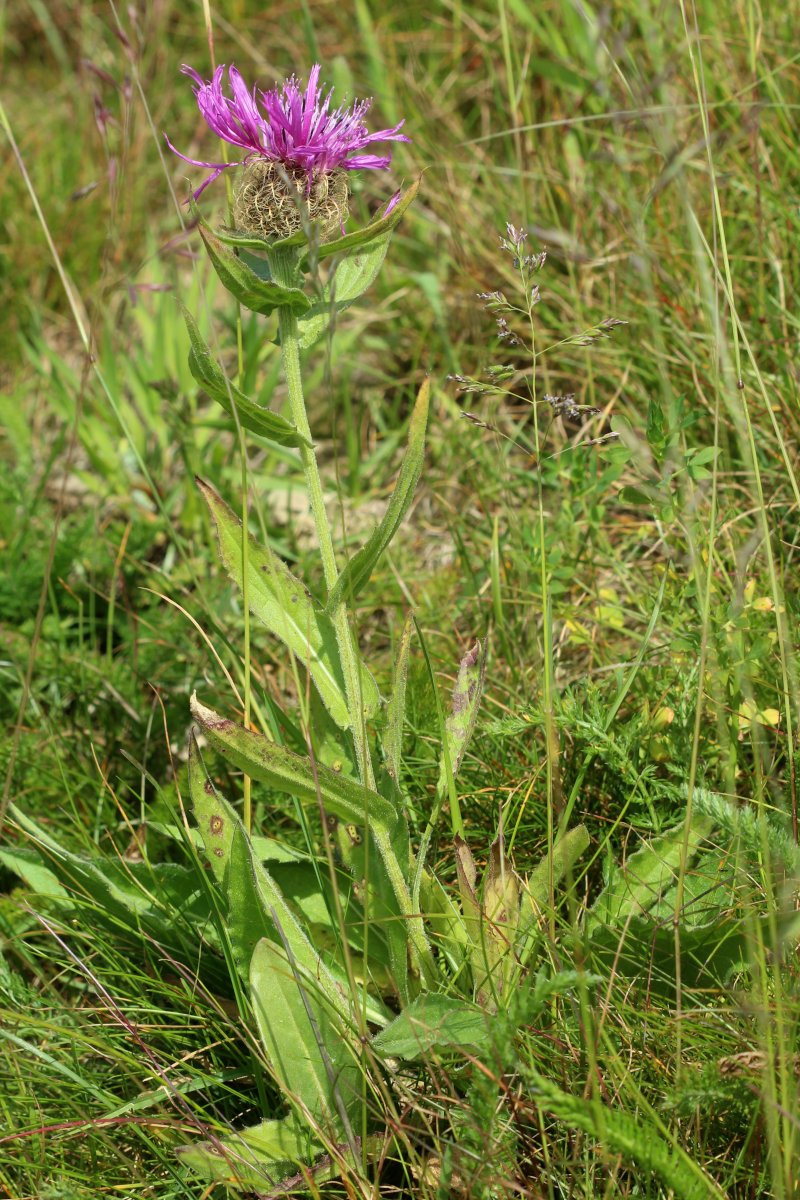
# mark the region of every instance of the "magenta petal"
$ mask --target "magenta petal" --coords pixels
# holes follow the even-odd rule
[[[191,66],[183,65],[181,69],[193,82],[198,108],[210,129],[222,139],[249,152],[244,160],[257,155],[307,173],[310,184],[315,173],[346,169],[384,169],[390,165],[391,155],[359,154],[372,143],[411,140],[399,131],[405,122],[371,134],[364,121],[371,107],[371,100],[359,100],[331,111],[332,90],[324,93],[319,84],[320,66],[314,63],[303,91],[294,75],[269,91],[249,91],[241,75],[232,64],[228,70],[229,96],[223,93],[225,65],[217,66],[210,81],[205,81]],[[209,168],[216,173],[202,185],[197,194],[222,171],[235,164],[206,163],[181,155],[167,138],[171,149],[188,163]]]
[[[193,165],[211,169],[212,168],[224,168],[230,165],[240,165],[236,164],[217,163],[198,160],[194,160],[182,154],[172,143],[166,134],[164,134],[165,141],[173,152],[184,161]]]
[[[255,99],[255,95],[249,92],[239,72],[235,67],[231,66],[229,73],[229,79],[233,93],[234,99],[233,109],[251,145],[261,146],[260,128],[263,122],[258,110]]]
[[[370,155],[363,155],[351,158],[342,163],[342,167],[349,170],[368,169],[385,169],[389,167],[391,162],[390,156],[381,157]]]
[[[193,199],[197,201],[206,188],[218,178],[223,171],[232,167],[242,165],[239,163],[233,163],[231,164],[223,164],[212,172],[200,186],[200,187],[194,190],[192,194]]]
[[[402,194],[403,193],[399,190],[392,195],[381,215],[381,219],[387,217],[392,212],[399,202]]]

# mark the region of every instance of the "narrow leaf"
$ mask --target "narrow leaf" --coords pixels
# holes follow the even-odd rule
[[[254,779],[268,783],[276,789],[301,799],[315,800],[319,797],[327,811],[345,821],[358,825],[376,824],[390,830],[397,824],[397,813],[390,802],[356,781],[338,774],[321,763],[316,764],[268,740],[261,734],[237,725],[206,707],[193,695],[191,701],[192,715],[215,749],[225,758]]]
[[[247,232],[226,226],[220,226],[215,230],[216,238],[225,245],[238,249],[245,249],[258,251],[266,255],[276,245],[264,236],[251,232]]]
[[[309,348],[323,335],[336,315],[346,309],[371,286],[378,274],[385,258],[391,237],[391,231],[380,236],[364,247],[351,250],[338,263],[332,277],[324,287],[322,300],[312,305],[298,321],[298,334],[301,348]]]
[[[340,1134],[344,1128],[346,1111],[358,1101],[360,1073],[358,1065],[337,1031],[330,1025],[324,1009],[316,999],[313,981],[304,979],[284,947],[264,938],[257,943],[250,966],[251,999],[261,1039],[274,1072],[289,1098],[310,1114],[312,1121],[320,1123],[327,1133]]]
[[[486,1013],[465,1000],[444,995],[433,994],[420,996],[389,1025],[373,1039],[372,1045],[380,1054],[411,1060],[421,1058],[434,1049],[452,1047],[475,1047],[482,1049],[491,1045],[490,1023]]]
[[[327,611],[332,612],[344,601],[354,599],[368,581],[381,556],[390,543],[409,508],[423,466],[425,437],[429,407],[430,379],[426,378],[421,386],[410,421],[408,447],[389,503],[382,519],[367,542],[350,560],[340,575],[328,598]]]
[[[409,958],[409,941],[407,923],[402,914],[387,870],[385,852],[376,840],[373,830],[367,828],[366,836],[350,848],[351,869],[363,897],[366,919],[380,929],[388,950],[391,967],[392,983],[403,1005],[410,1001]],[[406,817],[402,812],[389,840],[388,850],[403,877],[407,879],[410,842]]]
[[[414,626],[412,614],[409,614],[404,625],[394,665],[392,694],[386,709],[386,722],[382,741],[387,771],[396,784],[399,778],[405,709],[407,679],[411,638]]]
[[[334,625],[331,620],[315,606],[308,592],[277,555],[250,536],[248,552],[248,598],[251,611],[277,636],[308,670],[327,709],[340,728],[348,728],[350,720]],[[216,526],[222,562],[233,581],[243,590],[241,523],[212,487],[197,479]],[[373,717],[379,706],[380,698],[375,680],[361,662],[362,703],[367,718]]]
[[[488,642],[487,638],[482,645],[480,641],[462,658],[451,702],[451,712],[446,721],[446,732],[452,777],[456,776],[476,723],[485,677]],[[443,791],[447,788],[447,764],[443,754],[440,769],[438,788]]]
[[[113,931],[117,937],[131,937],[139,943],[144,933],[155,939],[183,962],[187,956],[187,934],[191,928],[191,955],[196,956],[198,932],[206,940],[213,940],[214,932],[208,925],[209,909],[193,868],[174,863],[125,862],[99,854],[81,855],[69,850],[12,804],[8,813],[33,841],[37,849],[36,857],[30,857],[23,848],[3,852],[5,864],[55,905],[72,913],[78,908],[90,914],[93,922]],[[46,864],[37,862],[40,853]]]
[[[421,908],[426,920],[432,931],[434,944],[446,955],[453,972],[457,974],[470,947],[470,940],[463,917],[457,906],[436,876],[424,870],[421,878],[420,899]]]
[[[421,178],[413,183],[402,196],[389,214],[373,221],[361,229],[320,245],[315,251],[316,257],[320,259],[352,249],[362,247],[395,228],[416,196],[421,182]],[[307,262],[300,263],[303,269],[307,269]]]
[[[477,875],[477,870],[472,853],[464,839],[456,835],[454,846],[458,885],[462,905],[463,921],[473,948],[479,947],[481,940],[481,907],[475,890]]]
[[[311,302],[300,288],[284,287],[270,279],[264,279],[233,252],[225,247],[218,237],[214,235],[205,223],[201,222],[198,228],[211,262],[225,288],[245,307],[257,313],[268,315],[277,308],[286,307],[299,316],[309,309]]]
[[[529,932],[549,905],[551,875],[554,887],[567,874],[573,870],[576,863],[586,850],[590,840],[586,826],[581,824],[566,832],[556,841],[551,854],[546,855],[529,876],[523,889],[520,917],[520,935]]]
[[[241,390],[228,381],[200,334],[197,324],[187,309],[181,306],[189,335],[191,346],[188,360],[191,373],[198,384],[232,416],[236,413],[242,426],[252,432],[281,445],[297,447],[301,442],[310,445],[299,433],[293,424],[250,400]]]
[[[614,867],[609,881],[592,908],[592,920],[612,925],[633,916],[642,916],[657,906],[664,893],[674,886],[684,853],[687,865],[694,859],[702,842],[713,830],[713,819],[695,813],[687,833],[684,822],[646,843],[630,856],[623,867]]]
[[[178,1147],[176,1151],[180,1161],[208,1182],[217,1182],[248,1191],[274,1187],[296,1171],[299,1165],[309,1163],[320,1151],[319,1146],[312,1140],[308,1128],[291,1116],[278,1120],[266,1120],[257,1125],[222,1139]]]
[[[344,1036],[350,1023],[350,1009],[345,990],[326,966],[285,899],[273,876],[259,859],[256,839],[249,838],[237,814],[207,779],[195,738],[191,736],[189,751],[190,786],[194,816],[198,823],[214,873],[222,885],[227,905],[228,935],[236,964],[243,977],[247,980],[252,955],[261,937],[284,942],[290,951],[298,969],[312,980],[319,996],[324,997]]]
[[[213,874],[218,883],[223,884],[229,865],[232,845],[238,818],[214,786],[204,767],[194,733],[189,734],[188,761],[189,787],[192,809]]]

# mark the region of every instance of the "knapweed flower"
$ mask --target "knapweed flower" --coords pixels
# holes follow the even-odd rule
[[[204,82],[196,71],[185,65],[180,69],[193,79],[198,106],[211,131],[246,153],[232,164],[188,159],[167,140],[171,149],[187,162],[212,170],[210,175],[193,194],[195,199],[227,168],[245,166],[235,197],[234,218],[238,227],[274,238],[287,236],[302,227],[301,204],[307,206],[308,216],[327,230],[341,225],[348,210],[349,191],[346,173],[353,170],[388,168],[392,156],[361,152],[374,143],[411,140],[399,131],[404,123],[370,134],[364,121],[372,101],[364,100],[331,111],[332,92],[319,87],[320,65],[313,65],[304,92],[294,76],[267,92],[254,88],[251,93],[234,65],[227,70],[231,95],[223,94],[224,65],[217,68],[210,82]]]

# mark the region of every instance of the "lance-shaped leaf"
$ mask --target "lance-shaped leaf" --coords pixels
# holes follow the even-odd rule
[[[322,299],[313,304],[298,320],[298,337],[302,348],[309,348],[324,334],[337,314],[348,307],[372,285],[383,263],[394,229],[416,194],[419,183],[413,185],[388,214],[357,231],[314,248],[301,263],[302,270],[309,270],[313,262],[331,255],[340,256],[330,277],[322,289]],[[294,244],[293,239],[288,239],[284,245]]]
[[[498,835],[491,849],[489,862],[484,875],[482,904],[477,897],[476,886],[477,871],[473,857],[466,842],[458,835],[454,841],[458,885],[461,896],[464,925],[472,943],[470,955],[477,998],[486,1008],[496,1008],[496,997],[508,995],[510,982],[516,963],[513,953],[515,946],[520,910],[520,881],[505,855],[502,835]]]
[[[467,842],[459,835],[455,835],[454,844],[458,886],[461,899],[464,925],[473,947],[479,947],[481,939],[481,907],[476,892],[477,868]]]
[[[382,742],[387,772],[396,784],[399,779],[407,684],[410,644],[414,626],[413,615],[409,612],[404,626],[394,664],[392,693],[386,709],[386,722]]]
[[[407,878],[410,853],[410,841],[405,813],[401,813],[390,838],[388,848],[380,846],[370,829],[349,851],[350,863],[357,885],[362,892],[365,912],[369,921],[381,930],[387,946],[391,967],[392,982],[402,1004],[408,1003],[411,995],[410,988],[416,986],[416,977],[409,978],[409,948],[408,923],[400,909],[387,869],[386,858],[387,849],[403,877]]]
[[[310,1162],[321,1152],[318,1144],[313,1140],[309,1129],[290,1115],[279,1120],[266,1120],[255,1126],[221,1139],[177,1147],[176,1152],[180,1162],[209,1182],[226,1184],[241,1190],[263,1192],[277,1187],[283,1180],[296,1172],[299,1165]]]
[[[179,1160],[209,1182],[223,1183],[228,1189],[242,1191],[270,1200],[307,1193],[310,1187],[338,1179],[350,1171],[360,1169],[362,1162],[362,1144],[368,1153],[370,1161],[382,1162],[385,1156],[385,1138],[374,1134],[364,1142],[358,1137],[337,1146],[334,1154],[322,1153],[307,1127],[292,1115],[281,1120],[266,1120],[256,1126],[220,1140],[176,1148]],[[292,1153],[292,1160],[283,1158]]]
[[[82,855],[63,847],[49,832],[11,803],[8,813],[31,839],[36,849],[10,846],[0,852],[0,863],[21,877],[29,887],[56,907],[71,913],[91,910],[93,922],[111,930],[116,938],[126,940],[132,935],[138,945],[143,937],[155,938],[172,955],[186,963],[197,954],[196,932],[202,930],[202,939],[216,941],[214,930],[209,927],[209,907],[192,868],[176,863],[127,862],[98,854]],[[186,936],[192,926],[193,931],[188,950]]]
[[[247,980],[253,951],[260,938],[267,937],[274,941],[283,940],[289,947],[296,963],[315,983],[321,997],[325,997],[330,1013],[335,1013],[345,1037],[350,1026],[349,979],[334,963],[327,966],[287,902],[282,888],[260,857],[260,849],[265,839],[249,837],[235,811],[220,794],[207,776],[194,735],[190,736],[188,772],[193,813],[213,872],[222,889],[227,905],[227,930],[234,959],[242,977]],[[382,1005],[371,998],[368,1004],[368,1019],[379,1024],[384,1023],[387,1015]]]
[[[408,445],[392,496],[383,517],[366,544],[351,558],[329,594],[326,611],[333,612],[342,601],[353,600],[368,581],[377,563],[394,536],[410,506],[423,463],[425,437],[429,407],[430,379],[426,378],[420,389],[410,421]]]
[[[563,833],[556,841],[551,852],[547,854],[529,875],[523,890],[520,919],[520,935],[524,934],[534,926],[550,905],[551,886],[557,885],[563,877],[573,871],[576,863],[588,848],[590,840],[586,826],[581,824]]]
[[[290,244],[291,239],[285,239],[276,243],[259,234],[225,226],[219,226],[215,231],[216,237],[224,244],[239,249],[255,250],[265,255],[277,244],[284,247]],[[293,235],[294,239],[298,235]],[[291,244],[295,244],[292,240]]]
[[[302,442],[309,444],[289,421],[255,403],[227,379],[200,334],[197,324],[187,309],[181,305],[191,344],[188,361],[191,372],[197,383],[231,415],[237,414],[242,426],[252,432],[281,445],[296,447]]]
[[[710,817],[695,813],[688,828],[682,823],[644,844],[627,859],[624,867],[614,867],[607,883],[591,910],[591,922],[612,925],[633,917],[643,916],[658,905],[663,895],[675,885],[682,862],[688,865],[694,860],[702,843],[711,833],[714,823]]]
[[[360,783],[337,773],[321,763],[314,763],[270,741],[261,734],[237,725],[205,706],[193,695],[191,701],[192,715],[215,749],[225,758],[253,778],[300,799],[315,800],[319,797],[327,811],[345,821],[358,825],[376,824],[390,831],[396,825],[397,815],[392,803]]]
[[[214,235],[205,223],[201,222],[198,228],[212,264],[225,288],[245,307],[257,313],[268,315],[277,308],[286,307],[298,315],[308,310],[311,302],[300,288],[283,286],[270,279],[265,279],[233,252],[225,247],[218,237]]]
[[[287,647],[308,670],[328,711],[339,727],[345,729],[351,725],[333,620],[315,606],[308,592],[277,555],[250,536],[248,540],[247,596],[250,609]],[[241,522],[209,485],[198,479],[198,484],[208,505],[217,529],[221,559],[230,577],[243,590]],[[364,664],[360,662],[361,699],[365,716],[370,719],[377,711],[380,701],[377,685]]]
[[[581,824],[561,834],[551,850],[531,872],[522,889],[518,938],[518,957],[524,966],[537,946],[536,934],[541,915],[550,909],[551,891],[565,876],[570,877],[578,861],[589,846],[590,838],[585,825]]]
[[[454,974],[458,974],[471,943],[461,912],[436,876],[425,870],[421,877],[420,898],[420,906],[433,935],[432,940],[441,953],[445,954]]]
[[[435,994],[419,997],[373,1039],[372,1045],[379,1054],[411,1060],[429,1056],[431,1051],[456,1047],[475,1047],[486,1050],[491,1044],[491,1022],[484,1011],[461,997]]]
[[[359,1066],[347,1044],[328,1020],[324,1008],[316,998],[314,980],[303,977],[290,950],[263,937],[255,947],[250,966],[251,999],[262,1043],[275,1076],[291,1101],[295,1103],[329,1134],[337,1135],[343,1132],[348,1121],[347,1113],[358,1101]]]
[[[445,723],[452,777],[456,777],[468,743],[474,730],[485,679],[488,639],[482,645],[479,641],[462,659],[451,701],[451,712]],[[448,774],[446,757],[442,755],[438,785],[442,792],[448,786]]]
[[[239,823],[238,817],[219,793],[206,773],[193,731],[189,737],[188,760],[188,771],[189,787],[192,809],[213,874],[218,883],[223,884],[228,873],[234,834]]]
[[[371,222],[360,229],[314,248],[315,258],[320,259],[364,246],[394,229],[416,196],[422,179],[418,179],[411,185],[387,214]],[[306,270],[308,262],[301,262],[301,267]]]
[[[387,232],[374,239],[368,245],[349,251],[337,265],[332,278],[323,289],[323,299],[313,304],[298,321],[298,337],[302,348],[309,348],[325,333],[335,316],[346,309],[371,286],[378,274],[385,258],[392,232]]]
[[[491,974],[486,991],[508,997],[516,965],[515,951],[520,914],[520,880],[505,854],[503,834],[499,833],[491,848],[489,860],[484,878],[483,895],[483,906],[485,917],[485,947],[487,963]]]

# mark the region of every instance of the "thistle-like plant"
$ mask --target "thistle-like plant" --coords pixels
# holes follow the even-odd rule
[[[453,782],[475,724],[485,675],[487,643],[478,643],[461,664],[443,739],[441,769],[434,812],[414,852],[401,785],[401,756],[407,672],[414,626],[409,620],[399,644],[391,696],[385,705],[353,635],[351,611],[409,508],[421,472],[431,384],[423,381],[410,420],[408,444],[389,504],[375,531],[343,567],[337,560],[302,385],[300,352],[322,337],[333,317],[370,287],[383,261],[393,230],[415,197],[418,183],[391,198],[382,215],[356,232],[346,232],[349,171],[386,168],[391,158],[362,152],[374,142],[409,141],[398,126],[371,134],[364,125],[368,102],[332,110],[314,66],[304,91],[293,78],[269,92],[250,92],[233,66],[228,73],[231,95],[223,94],[223,67],[208,84],[189,68],[200,110],[214,133],[247,152],[237,164],[187,160],[212,172],[192,198],[230,166],[243,167],[234,190],[231,225],[215,231],[197,214],[200,235],[219,278],[239,304],[266,317],[275,311],[291,419],[260,408],[226,378],[187,311],[194,378],[246,429],[296,450],[304,471],[322,565],[324,595],[314,597],[273,551],[246,535],[238,518],[206,483],[199,484],[215,525],[223,564],[253,613],[307,672],[315,697],[306,731],[309,753],[300,756],[244,724],[226,718],[194,696],[191,715],[208,745],[248,778],[320,809],[322,839],[334,832],[351,881],[344,885],[329,845],[331,903],[338,923],[339,952],[321,953],[257,847],[246,806],[242,820],[213,787],[193,736],[188,767],[193,813],[217,884],[236,969],[247,987],[267,1060],[292,1109],[288,1117],[263,1124],[231,1145],[186,1149],[186,1160],[218,1177],[282,1179],[325,1148],[356,1156],[356,1132],[369,1127],[364,1115],[383,1086],[375,1069],[381,1055],[433,1021],[433,1043],[464,1040],[464,1005],[476,1015],[502,1007],[525,966],[525,951],[545,896],[540,888],[525,889],[496,840],[482,890],[466,840]],[[426,864],[433,828],[448,802],[462,903],[451,898]],[[586,844],[581,828],[558,858],[563,871]],[[320,263],[329,265],[326,282],[310,286]],[[359,995],[354,958],[366,983]]]
[[[428,1139],[416,1178],[441,1193],[446,1177],[466,1195],[518,1194],[525,1170],[522,1131],[541,1126],[540,1110],[597,1138],[686,1197],[713,1195],[701,1170],[651,1126],[560,1088],[518,1053],[519,1035],[562,995],[587,1001],[598,980],[583,964],[673,992],[676,985],[675,916],[681,910],[680,979],[707,982],[710,971],[734,971],[741,956],[741,920],[728,912],[742,873],[729,849],[734,834],[755,860],[764,847],[740,813],[720,797],[695,797],[695,817],[630,855],[624,869],[609,868],[605,889],[554,948],[556,888],[588,846],[582,825],[554,835],[545,860],[524,880],[515,872],[499,832],[480,871],[461,816],[456,779],[476,724],[486,671],[487,641],[478,642],[462,657],[447,714],[440,711],[440,771],[428,820],[413,845],[401,765],[407,679],[415,626],[410,617],[399,640],[388,701],[383,700],[352,633],[353,606],[408,511],[422,467],[431,385],[424,380],[410,418],[408,444],[386,511],[368,541],[343,566],[337,559],[302,388],[300,351],[322,337],[336,315],[366,291],[382,265],[392,233],[416,195],[417,185],[393,197],[381,216],[359,230],[345,233],[346,203],[337,171],[384,168],[389,160],[357,153],[376,139],[399,140],[399,127],[369,135],[362,104],[330,113],[315,70],[304,93],[293,79],[257,103],[231,68],[232,99],[222,96],[222,71],[207,85],[194,75],[200,107],[213,129],[247,152],[232,205],[233,223],[215,231],[197,214],[199,231],[217,275],[241,307],[275,317],[290,409],[289,419],[262,407],[224,374],[186,310],[193,378],[246,430],[295,451],[305,475],[322,563],[323,585],[314,596],[269,546],[260,545],[209,484],[198,482],[216,530],[221,561],[250,609],[308,677],[297,702],[302,716],[275,724],[305,735],[305,753],[296,753],[252,725],[246,701],[234,720],[194,696],[188,771],[192,818],[190,862],[129,863],[69,850],[14,805],[9,811],[35,846],[0,850],[0,863],[16,872],[52,906],[73,916],[88,900],[94,920],[141,947],[150,944],[216,988],[226,967],[243,1017],[255,1027],[264,1061],[285,1098],[286,1115],[179,1152],[185,1164],[215,1182],[267,1196],[313,1190],[325,1179],[347,1171],[365,1193],[366,1168]],[[249,781],[286,796],[320,818],[314,852],[291,851],[252,826]],[[525,309],[513,309],[499,292],[484,296],[504,345],[526,351],[511,322],[531,315],[539,289],[530,281],[543,259],[524,254],[522,232],[509,225],[503,247],[513,254],[525,293]],[[440,1115],[442,1138],[432,1128],[415,1061],[444,1054],[465,1065],[478,1052],[479,1067],[452,1073],[457,1104]],[[218,791],[200,751],[203,743],[246,776],[241,814]],[[427,859],[444,814],[450,818],[454,890],[443,885]],[[797,870],[796,856],[778,830],[769,845],[787,874]],[[490,386],[459,378],[473,390],[493,390],[516,373],[508,364],[490,371]],[[96,979],[63,940],[65,953],[96,987]],[[576,934],[581,970],[568,966]],[[542,967],[543,948],[565,968]],[[525,1093],[512,1094],[510,1079],[520,1080]],[[228,164],[201,163],[218,175]],[[205,855],[200,880],[195,846]],[[693,865],[691,887],[681,872]]]

